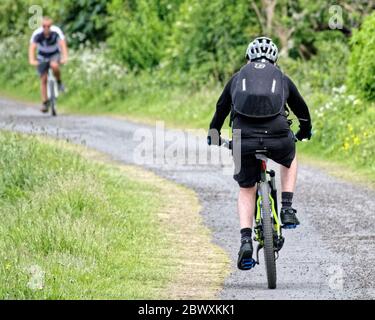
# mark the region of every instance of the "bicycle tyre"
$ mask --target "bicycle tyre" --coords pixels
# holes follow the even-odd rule
[[[262,221],[264,241],[264,257],[267,276],[268,286],[269,289],[275,289],[277,280],[276,269],[275,253],[274,249],[273,232],[273,225],[271,217],[271,206],[269,198],[269,194],[270,192],[268,183],[262,182],[260,185],[260,191],[262,199]]]
[[[50,81],[49,85],[50,87],[50,100],[51,114],[52,116],[56,116],[57,115],[56,110],[56,104],[55,89],[55,85],[53,81]]]

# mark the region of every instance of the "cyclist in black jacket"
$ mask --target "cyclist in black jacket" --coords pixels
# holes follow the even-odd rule
[[[295,188],[297,173],[297,164],[295,146],[295,137],[299,140],[310,139],[312,126],[308,107],[290,78],[283,74],[282,89],[284,99],[279,113],[270,117],[248,117],[235,111],[234,101],[237,87],[242,85],[239,73],[235,73],[226,85],[216,105],[216,111],[210,124],[209,134],[207,140],[209,145],[214,144],[220,144],[220,131],[227,116],[231,113],[231,123],[232,129],[240,129],[241,155],[233,154],[236,171],[234,178],[240,186],[238,201],[238,207],[241,231],[241,246],[238,259],[238,266],[241,270],[241,260],[243,256],[249,257],[253,250],[251,237],[255,210],[256,188],[259,172],[256,157],[252,154],[253,150],[265,149],[268,153],[268,157],[281,165],[282,208],[280,213],[282,224],[287,227],[294,227],[300,224],[296,216],[296,211],[292,206],[293,195]],[[259,37],[250,43],[246,52],[247,63],[254,63],[255,68],[264,68],[269,64],[275,67],[278,56],[278,49],[271,39],[264,37]],[[300,129],[295,136],[291,130],[287,117],[289,112],[287,108],[286,103],[299,120]],[[246,83],[243,83],[243,90],[246,90]],[[262,86],[263,82],[255,84]]]

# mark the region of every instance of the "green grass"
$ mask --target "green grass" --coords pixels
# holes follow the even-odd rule
[[[374,170],[369,163],[369,166],[356,166],[356,163],[349,159],[339,159],[325,156],[314,150],[306,145],[302,146],[297,146],[300,152],[298,154],[298,161],[304,165],[310,165],[318,168],[326,172],[331,175],[343,180],[351,183],[360,185],[366,188],[370,188],[375,190],[375,175]]]
[[[162,204],[162,198],[153,196],[158,191],[155,187],[128,178],[115,167],[91,162],[85,159],[75,152],[43,142],[38,138],[0,131],[0,215],[2,221],[0,225],[0,299],[95,299],[99,298],[142,299],[160,298],[160,292],[171,280],[173,273],[173,265],[168,257],[156,258],[171,245],[164,235],[164,231],[155,214]]]

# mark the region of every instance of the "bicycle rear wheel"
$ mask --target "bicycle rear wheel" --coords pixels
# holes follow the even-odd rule
[[[273,235],[273,223],[271,217],[271,206],[270,202],[269,197],[270,192],[268,183],[262,182],[260,185],[261,202],[262,212],[262,221],[264,241],[264,256],[267,276],[268,284],[269,289],[276,289],[276,282],[277,278],[276,273],[276,266],[274,246]]]

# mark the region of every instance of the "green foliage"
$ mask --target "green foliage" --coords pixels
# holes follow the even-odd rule
[[[317,107],[312,110],[313,123],[314,127],[314,135],[312,141],[313,146],[323,155],[331,157],[340,160],[346,159],[357,166],[367,167],[375,173],[375,167],[372,162],[375,156],[375,132],[373,124],[375,120],[375,110],[373,105],[367,104],[357,96],[348,94],[345,86],[332,89],[332,94],[322,103]]]
[[[351,40],[351,53],[348,66],[348,84],[351,89],[359,94],[369,100],[375,101],[375,12],[366,18],[360,30],[355,31]]]
[[[36,73],[35,68],[31,68],[28,64],[27,50],[26,49],[29,43],[29,35],[20,35],[2,39],[0,42],[0,74],[1,82],[3,82],[2,88],[16,88],[24,88],[25,94],[32,93],[36,96],[38,95],[39,87],[39,83],[35,81],[30,81],[30,79],[36,79]]]
[[[24,0],[4,0],[0,2],[0,38],[8,36],[12,34],[17,34],[24,31],[26,25],[25,20],[26,22],[26,13],[24,9]],[[19,14],[20,11],[24,14]]]
[[[11,35],[19,35],[26,34],[30,36],[33,30],[29,25],[30,18],[34,23],[34,16],[37,12],[29,9],[40,5],[42,15],[49,16],[53,19],[55,24],[59,25],[67,36],[70,46],[77,47],[82,43],[89,41],[95,44],[105,39],[106,35],[107,20],[106,16],[107,0],[82,0],[78,1],[62,0],[2,0],[0,3],[0,38],[5,38]]]
[[[160,1],[136,0],[138,1],[124,0],[113,0],[109,8],[109,12],[111,15],[111,22],[110,29],[111,35],[108,40],[108,44],[112,51],[114,59],[123,63],[132,70],[147,69],[158,66],[165,53],[167,42],[167,38],[172,17],[178,7],[179,1],[175,1],[173,5],[164,0]]]
[[[69,41],[69,46],[78,47],[80,43],[87,43],[87,42],[96,44],[106,39],[107,25],[108,21],[107,10],[107,0],[82,0],[78,1],[65,0],[59,1],[59,5],[56,14],[57,17],[59,17],[60,23],[63,27]]]
[[[338,87],[345,83],[347,72],[346,67],[349,54],[349,47],[343,34],[337,31],[325,31],[318,34],[313,44],[316,49],[317,54],[313,56],[310,60],[294,59],[280,59],[281,66],[288,74],[292,76],[294,81],[301,87],[302,87],[304,92],[313,92],[318,90],[323,92],[330,93],[333,87]]]
[[[223,0],[216,1],[204,0],[196,0],[192,1],[185,1],[181,7],[177,18],[173,26],[173,31],[170,37],[169,42],[167,58],[165,60],[165,64],[171,64],[172,68],[191,73],[193,80],[200,77],[207,82],[207,78],[212,77],[217,80],[223,81],[235,71],[244,61],[245,50],[249,41],[255,36],[259,34],[259,27],[254,14],[250,10],[249,4],[247,0],[242,0],[234,2],[230,2]]]
[[[37,1],[31,0],[2,0],[0,3],[0,39],[6,37],[32,33],[33,29],[29,25],[29,19],[36,13],[33,10],[29,11],[31,7],[36,5],[43,9],[42,15],[47,15],[51,14],[55,5],[61,1],[54,0],[41,0]],[[32,18],[30,22],[35,22]]]

